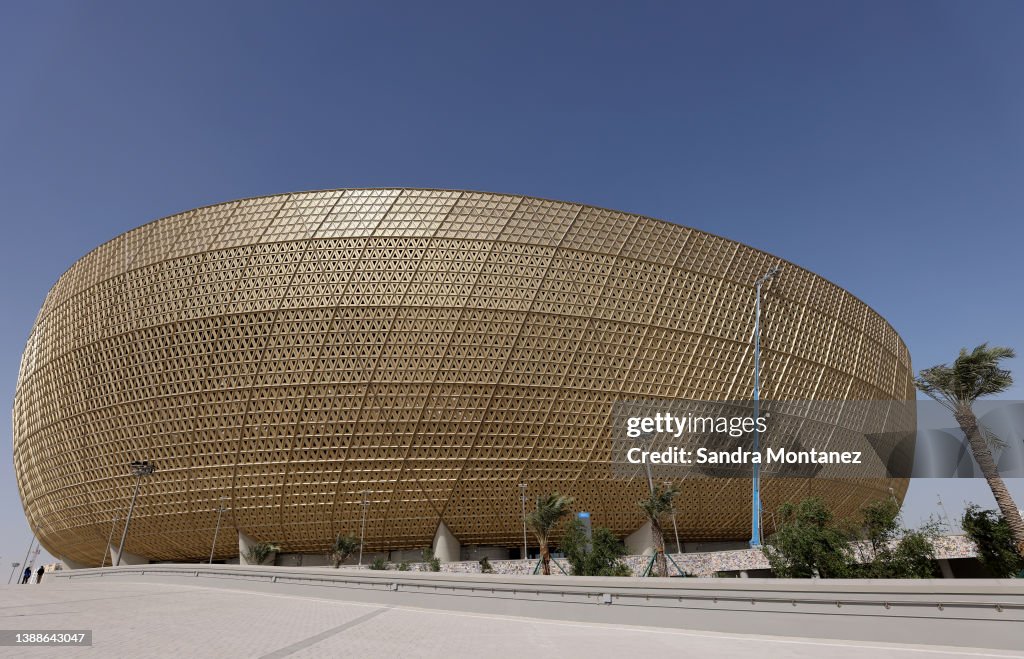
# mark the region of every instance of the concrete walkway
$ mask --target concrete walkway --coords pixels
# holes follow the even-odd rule
[[[263,657],[444,657],[517,657],[627,657],[631,656],[768,657],[855,659],[949,657],[1024,657],[1024,653],[983,650],[728,634],[567,622],[343,602],[332,599],[155,583],[94,582],[82,583],[45,582],[34,586],[1,586],[0,629],[52,630],[93,629],[93,648],[0,648],[0,657]]]

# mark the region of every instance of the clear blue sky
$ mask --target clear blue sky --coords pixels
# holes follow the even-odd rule
[[[302,189],[354,186],[420,186],[482,189],[566,199],[641,213],[705,229],[775,253],[825,276],[869,302],[903,334],[917,367],[951,359],[960,347],[988,340],[1023,350],[1020,253],[1024,224],[1024,3],[994,0],[979,2],[793,2],[623,3],[615,10],[588,3],[254,3],[5,2],[0,9],[0,202],[3,291],[0,346],[0,396],[11,402],[21,349],[45,293],[63,270],[97,244],[146,221],[191,207],[247,196]],[[0,565],[22,560],[29,537],[15,487],[7,422],[0,451]],[[993,505],[983,485],[934,481],[914,485],[906,513],[911,522],[931,511],[938,488],[953,514],[964,497]],[[1024,399],[1024,363],[1016,361],[1021,383],[1010,396]]]

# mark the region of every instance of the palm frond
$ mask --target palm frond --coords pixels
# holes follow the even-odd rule
[[[942,364],[921,370],[915,381],[916,388],[952,411],[959,407],[969,407],[979,398],[1004,392],[1012,386],[1014,380],[1009,370],[1000,367],[1001,360],[1015,357],[1015,352],[1012,348],[1001,346],[989,347],[986,342],[969,351],[964,347],[952,365]]]
[[[653,520],[660,519],[662,515],[669,512],[672,508],[673,500],[679,491],[673,486],[669,486],[664,488],[655,487],[654,492],[648,497],[638,502],[638,504],[648,517]]]
[[[566,496],[558,493],[554,493],[538,499],[536,509],[527,515],[527,525],[540,537],[546,538],[554,528],[570,511],[570,507],[573,501],[572,497]]]
[[[996,450],[1006,448],[1006,443],[999,437],[987,426],[979,421],[978,426],[980,432],[990,450]]]

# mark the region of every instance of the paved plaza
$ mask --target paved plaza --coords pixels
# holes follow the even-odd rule
[[[1002,651],[727,634],[565,622],[341,602],[334,600],[225,589],[149,583],[44,583],[39,585],[3,586],[0,629],[93,630],[93,648],[0,648],[2,657],[288,657],[488,657],[579,657],[670,656],[731,657],[750,656],[839,659],[897,657],[1024,656]]]

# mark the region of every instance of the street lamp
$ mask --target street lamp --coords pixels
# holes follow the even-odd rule
[[[219,504],[217,510],[218,515],[217,518],[217,522],[213,539],[209,561],[211,565],[213,560],[218,536],[221,523],[222,514],[228,509],[224,504],[228,497],[221,497],[219,500]]]
[[[136,484],[126,519],[116,558],[114,563],[114,567],[119,566],[133,511],[140,488],[142,477],[151,475],[155,472],[155,467],[147,461],[132,461],[129,466],[133,475],[136,477]]]
[[[674,496],[671,502],[671,509],[673,525],[677,554],[681,553],[681,549],[676,519],[676,513],[674,507]],[[664,486],[665,484],[666,489],[671,486],[671,481],[665,481]]]
[[[14,573],[21,564],[18,562],[13,562],[11,563],[12,569],[9,577],[8,584],[10,584],[13,578]]]
[[[650,460],[644,460],[651,499],[653,501],[655,494],[655,487],[653,483],[653,478]],[[648,450],[652,450],[653,444],[653,439],[654,435],[649,432],[646,436],[647,441],[645,445]],[[657,546],[655,542],[655,532],[654,523],[652,520],[651,527],[651,535],[652,545]],[[664,549],[662,545],[662,554]]]
[[[781,264],[777,264],[755,281],[754,359],[753,408],[754,423],[753,449],[754,453],[759,453],[760,435],[757,422],[759,418],[760,374],[760,323],[762,286],[780,273],[782,268]],[[760,461],[755,461],[753,465],[752,500],[752,532],[749,544],[753,547],[760,546],[762,541],[761,530]]]
[[[35,549],[32,554],[32,558],[28,565],[30,569],[30,578],[35,578],[35,564],[39,559],[39,555],[42,549],[38,543]],[[38,583],[38,579],[37,581],[33,583]]]
[[[362,514],[361,531],[359,553],[358,565],[362,567],[363,548],[365,536],[366,519],[369,503],[366,489],[362,493],[362,500],[360,505],[362,506]]]
[[[22,562],[24,564],[27,566],[28,564],[29,557],[32,551],[32,549],[36,542],[36,538],[34,532],[30,539],[30,543],[26,552],[26,554]]]
[[[103,553],[103,557],[100,568],[103,568],[105,565],[105,561],[111,545],[112,539],[113,534],[116,527],[116,524],[119,519],[119,516],[115,514],[112,520],[110,533],[108,535],[108,540]]]
[[[655,489],[653,482],[653,478],[650,460],[644,460],[644,462],[650,493],[653,498]],[[653,451],[653,445],[654,433],[647,433],[644,435],[645,439],[645,448],[649,451]]]
[[[521,493],[522,518],[523,524],[523,560],[528,559],[527,532],[527,527],[525,507],[527,484],[525,483],[520,483],[519,486]]]

